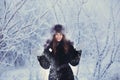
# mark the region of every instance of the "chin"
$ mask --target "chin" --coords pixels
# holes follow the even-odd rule
[[[59,42],[62,40],[57,40]]]

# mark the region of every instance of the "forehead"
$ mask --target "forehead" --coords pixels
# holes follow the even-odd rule
[[[62,33],[58,32],[56,32],[55,35],[62,35]]]

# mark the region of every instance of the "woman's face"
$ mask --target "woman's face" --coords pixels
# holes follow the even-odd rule
[[[63,34],[61,33],[56,33],[55,36],[55,38],[58,42],[62,40],[63,36]]]

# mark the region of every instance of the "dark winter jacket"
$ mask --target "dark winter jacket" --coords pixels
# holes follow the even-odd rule
[[[52,41],[50,44],[47,48],[44,49],[44,55],[40,56],[38,56],[38,60],[40,64],[44,69],[48,69],[50,67],[49,79],[47,80],[74,80],[73,72],[72,71],[69,65],[69,63],[73,66],[79,65],[78,64],[80,59],[81,53],[80,51],[76,51],[73,46],[70,42],[68,42],[69,48],[67,53],[65,53],[63,45],[64,44],[62,40],[61,42],[59,42],[56,48],[56,52],[54,55],[52,48]]]

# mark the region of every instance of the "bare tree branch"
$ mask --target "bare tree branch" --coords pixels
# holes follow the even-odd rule
[[[17,22],[11,26],[11,27],[7,29],[7,33],[19,23],[21,21],[19,21]]]
[[[55,7],[53,7],[55,15],[57,22],[59,22],[58,18],[57,17],[56,10],[55,12]]]
[[[93,31],[93,27],[91,25],[92,32],[94,36],[96,45],[98,56],[95,69],[93,76],[96,76],[98,80],[100,76],[99,77],[101,65],[101,59],[99,55],[100,55],[98,44],[98,42],[94,29]],[[96,75],[96,73],[97,73],[97,74]]]
[[[115,57],[120,47],[120,43],[119,43],[115,52],[114,51],[114,55],[115,56],[111,55],[112,60],[111,58],[110,61],[105,67],[106,68],[102,68],[104,69],[101,75],[101,77],[104,77],[105,74],[109,68],[113,63],[115,59]]]
[[[118,53],[120,46],[120,39],[119,42],[114,53],[114,55],[111,55],[111,59],[114,63],[116,55]]]
[[[106,43],[102,51],[101,50],[100,57],[101,55],[102,59],[101,58],[102,62],[107,55],[109,50],[109,47],[106,46],[108,46],[109,38],[109,31],[111,22],[108,23],[107,34]],[[106,53],[104,52],[107,51]]]
[[[0,64],[10,66],[14,66],[14,64],[7,63],[3,62],[0,62]]]
[[[116,39],[115,26],[116,28],[115,19],[113,14],[113,10],[114,10],[112,5],[111,7],[111,13],[113,25],[113,47],[111,56],[110,61],[108,64],[106,64],[105,68],[102,69],[104,69],[102,73],[101,72],[101,77],[104,77],[105,74],[110,67],[113,63],[115,59],[117,53],[120,47],[120,40],[117,46],[116,45]]]
[[[96,45],[98,55],[100,55],[100,53],[98,45],[98,41],[94,30],[93,31],[93,27],[91,25],[92,32],[94,36]]]
[[[5,30],[8,25],[10,22],[14,17],[19,10],[20,10],[27,0],[25,0],[21,2],[21,4],[15,11],[9,19],[7,23],[5,25],[3,30]]]

